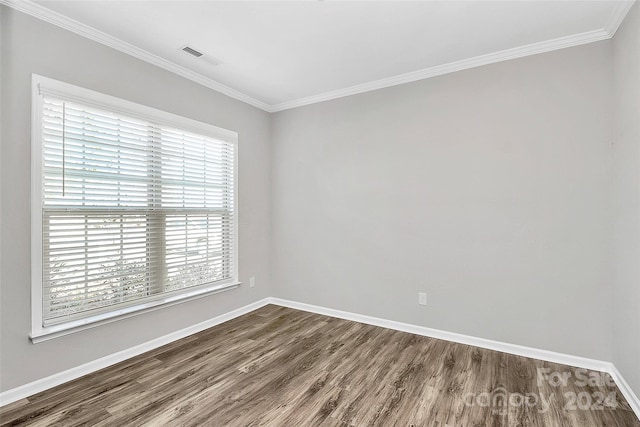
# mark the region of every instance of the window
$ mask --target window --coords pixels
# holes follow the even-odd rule
[[[88,324],[109,321],[135,312],[237,286],[236,133],[42,77],[33,75],[32,199],[32,338],[36,343],[40,337],[63,334]]]

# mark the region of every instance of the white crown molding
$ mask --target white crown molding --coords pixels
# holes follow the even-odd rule
[[[0,3],[27,14],[112,48],[166,70],[233,98],[266,111],[270,111],[270,106],[263,102],[241,92],[191,70],[167,60],[161,57],[115,37],[28,0],[0,0]]]
[[[629,0],[627,1],[619,1],[616,5],[609,18],[604,29],[608,32],[610,39],[614,36],[628,13],[634,4],[636,0]]]
[[[375,90],[495,63],[599,41],[612,38],[636,0],[618,1],[604,28],[505,50],[382,79],[350,87],[272,105],[259,100],[186,68],[103,32],[53,11],[30,0],[0,0],[0,3],[120,51],[169,71],[233,98],[269,112],[276,112]]]
[[[265,298],[208,320],[174,332],[124,350],[95,360],[70,369],[0,393],[0,407],[14,402],[51,388],[97,371],[178,340],[246,314],[268,304],[269,300]]]
[[[608,39],[610,35],[605,29],[596,30],[527,45],[453,62],[366,83],[321,94],[273,105],[272,110],[276,112],[308,105],[371,91],[417,81],[455,72],[532,55],[538,54]]]
[[[635,2],[635,0],[618,1],[607,21],[604,28],[600,29],[522,46],[458,61],[370,82],[346,88],[272,105],[271,112],[276,112],[308,105],[407,83],[486,65],[552,51],[600,41],[612,38]]]

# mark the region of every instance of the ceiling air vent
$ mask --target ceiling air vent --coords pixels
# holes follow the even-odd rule
[[[187,53],[196,57],[201,57],[203,54],[200,52],[188,46],[185,46],[182,50]]]

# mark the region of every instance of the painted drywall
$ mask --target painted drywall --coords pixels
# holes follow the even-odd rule
[[[2,243],[0,357],[0,390],[4,391],[209,319],[265,297],[269,295],[269,190],[270,184],[269,115],[264,112],[112,49],[1,5],[2,11],[1,31],[2,155],[1,173]],[[34,345],[27,339],[30,328],[30,215],[29,211],[31,76],[32,72],[236,131],[239,135],[239,255],[240,279],[245,283],[238,289],[206,297]],[[249,276],[256,276],[256,288],[248,288]]]
[[[484,338],[610,361],[612,321],[610,211],[612,58],[610,40],[496,64],[274,114],[272,126],[272,287],[277,297]],[[427,292],[428,306],[418,306],[418,292]]]
[[[640,80],[640,6],[635,4],[613,39],[614,113],[613,187],[614,227],[614,332],[614,363],[638,396],[640,396]]]
[[[269,295],[466,334],[605,360],[613,360],[640,395],[640,223],[640,174],[638,70],[639,66],[638,5],[634,8],[613,40],[488,66],[280,113],[272,116],[106,47],[0,5],[1,180],[0,363],[0,392],[184,328]],[[240,132],[240,279],[255,275],[258,284],[164,309],[36,345],[29,343],[29,239],[30,73],[37,73]],[[417,306],[417,291],[428,292],[428,306]]]

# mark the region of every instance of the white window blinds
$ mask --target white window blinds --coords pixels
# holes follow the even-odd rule
[[[41,154],[42,308],[42,323],[44,327],[75,320],[183,292],[235,280],[235,143],[135,115],[124,114],[45,91],[41,97]]]

